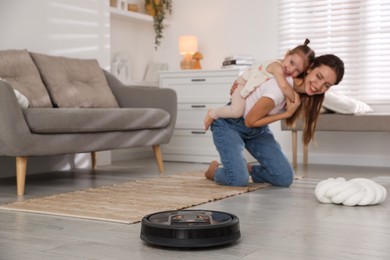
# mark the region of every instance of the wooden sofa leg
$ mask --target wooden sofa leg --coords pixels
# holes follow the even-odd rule
[[[96,152],[91,152],[91,159],[92,169],[95,170],[96,168],[97,161],[97,157]]]
[[[158,166],[160,173],[163,173],[164,169],[162,155],[161,149],[160,145],[153,145],[153,149],[154,153]]]
[[[297,168],[297,132],[296,130],[292,130],[292,160],[293,168]]]
[[[22,196],[24,195],[25,187],[25,182],[27,165],[27,161],[28,157],[24,156],[17,156],[16,159],[16,172],[17,190],[17,194],[18,196]]]

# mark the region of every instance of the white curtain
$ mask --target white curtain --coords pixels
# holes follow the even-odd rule
[[[309,38],[311,42],[309,46],[313,48],[317,55],[332,53],[342,58],[345,64],[345,76],[339,86],[333,88],[340,92],[371,104],[390,104],[390,0],[279,0],[278,16],[279,20],[279,53],[282,57],[288,50],[304,42],[305,38]]]

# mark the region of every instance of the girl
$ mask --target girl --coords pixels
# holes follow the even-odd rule
[[[292,101],[294,101],[294,93],[291,84],[286,81],[286,77],[289,76],[295,78],[303,74],[312,62],[315,56],[314,52],[308,45],[310,42],[307,38],[303,45],[299,45],[290,51],[288,51],[283,60],[273,60],[264,62],[259,65],[254,65],[247,70],[236,80],[237,88],[232,94],[231,102],[230,105],[214,109],[210,109],[206,115],[204,121],[205,130],[207,130],[214,120],[221,118],[238,118],[243,115],[245,108],[245,99],[260,85],[271,78],[275,77],[278,84],[284,95]]]
[[[223,168],[218,168],[218,161],[211,162],[205,176],[221,185],[234,186],[247,186],[250,174],[254,182],[266,182],[276,186],[289,187],[293,181],[294,173],[292,168],[268,126],[269,123],[284,119],[290,124],[295,121],[298,115],[302,115],[305,123],[303,134],[305,144],[309,143],[313,136],[325,93],[332,85],[336,85],[342,80],[344,73],[344,64],[336,55],[328,54],[316,58],[303,79],[298,78],[294,79],[295,102],[280,99],[283,95],[280,89],[276,87],[277,83],[275,79],[271,79],[265,82],[246,99],[246,110],[243,117],[236,119],[218,119],[211,126],[214,143],[220,155]],[[243,154],[245,148],[260,164],[248,167]],[[271,91],[273,93],[275,89],[279,90],[278,96],[268,95]],[[285,102],[287,106],[285,111],[283,108]]]

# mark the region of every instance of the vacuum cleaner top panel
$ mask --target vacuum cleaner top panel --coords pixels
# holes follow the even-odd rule
[[[222,212],[208,211],[199,210],[195,211],[193,210],[187,211],[183,210],[181,211],[171,211],[158,213],[149,215],[147,219],[152,223],[158,223],[159,225],[176,226],[188,227],[193,226],[205,226],[216,225],[227,222],[232,221],[234,217],[230,214]]]

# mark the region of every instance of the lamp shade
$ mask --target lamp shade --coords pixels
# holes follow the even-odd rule
[[[184,35],[186,36],[180,36],[179,39],[179,50],[180,54],[184,55],[187,54],[191,54],[191,55],[197,52],[198,46],[197,36],[188,35]]]

